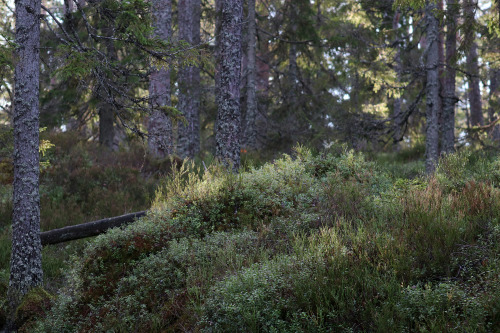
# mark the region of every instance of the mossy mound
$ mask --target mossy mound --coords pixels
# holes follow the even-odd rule
[[[46,316],[46,314],[50,309],[54,300],[54,297],[41,287],[37,287],[30,290],[24,297],[16,310],[15,317],[15,323],[16,327],[19,327],[18,332],[31,332],[37,320]]]

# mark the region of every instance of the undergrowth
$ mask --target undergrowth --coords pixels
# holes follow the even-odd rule
[[[129,148],[113,152],[99,147],[97,143],[88,141],[73,132],[61,133],[41,132],[41,140],[46,146],[41,156],[40,173],[40,196],[41,230],[45,231],[142,210],[149,209],[159,179],[170,170],[175,160],[156,160],[144,155],[144,148],[139,144],[131,144]],[[12,161],[13,143],[12,130],[6,127],[0,127],[0,303],[4,304],[10,260],[13,168]],[[70,253],[80,255],[88,240],[82,240],[64,244],[45,246],[42,253],[45,288],[53,293],[63,285],[64,272],[68,270]],[[2,323],[3,308],[0,312],[0,327]]]
[[[499,160],[464,151],[443,158],[435,175],[427,178],[414,173],[410,178],[392,174],[376,163],[367,161],[362,154],[342,149],[315,155],[298,146],[294,156],[285,156],[271,163],[236,174],[226,172],[222,166],[215,163],[202,170],[187,161],[162,181],[148,215],[136,223],[121,229],[114,229],[89,243],[81,255],[72,259],[66,282],[51,310],[39,318],[33,332],[131,332],[198,331],[215,332],[492,332],[500,322],[500,220]]]

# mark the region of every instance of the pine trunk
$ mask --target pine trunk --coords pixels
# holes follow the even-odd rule
[[[479,70],[478,61],[477,44],[475,41],[475,31],[471,31],[472,36],[468,37],[472,42],[467,55],[466,65],[469,81],[469,91],[468,91],[470,107],[470,115],[471,125],[474,126],[484,125],[482,110],[481,94],[480,89]],[[473,22],[476,3],[470,0],[466,0],[464,10],[467,17]]]
[[[247,55],[248,60],[247,69],[247,106],[245,124],[245,146],[251,149],[256,149],[256,120],[258,111],[256,89],[256,47],[257,43],[256,36],[256,23],[255,4],[255,0],[247,0],[248,8],[248,30],[247,34],[248,38]]]
[[[469,97],[470,107],[471,121],[471,125],[474,126],[484,125],[482,110],[481,94],[480,89],[479,71],[478,64],[477,44],[474,42],[471,47],[467,56],[467,69],[470,75],[469,84]]]
[[[298,83],[298,76],[297,53],[297,44],[290,44],[289,51],[289,65],[288,72],[290,83],[289,81],[290,86],[288,92],[289,102],[293,107],[297,107],[298,100],[297,95],[298,91],[297,87]]]
[[[444,73],[444,81],[442,106],[442,153],[446,154],[454,152],[454,148],[455,136],[454,132],[455,128],[455,105],[458,101],[456,94],[456,80],[455,57],[457,44],[456,31],[456,25],[459,7],[456,0],[447,0],[447,21],[446,44],[446,54],[445,59],[446,65]]]
[[[438,120],[438,128],[440,135],[442,135],[443,121],[443,100],[445,81],[444,69],[445,59],[445,49],[444,33],[443,28],[441,24],[439,24],[438,29],[438,65],[439,89],[439,97]],[[438,8],[438,12],[444,12],[444,5],[443,0],[438,0],[437,4]],[[440,156],[442,148],[439,141],[438,146],[438,153]]]
[[[397,151],[401,148],[399,143],[402,138],[402,119],[401,98],[398,96],[394,98],[393,107],[393,134],[394,150]],[[402,74],[401,51],[401,47],[399,41],[400,38],[399,33],[399,20],[401,14],[398,9],[395,13],[393,20],[392,27],[395,34],[397,43],[396,46],[396,53],[394,57],[396,76],[397,74],[397,82],[400,83]]]
[[[99,141],[100,145],[113,151],[115,134],[114,125],[114,106],[111,104],[112,100],[112,95],[106,86],[101,86],[99,94],[101,100],[98,107],[99,123]],[[106,55],[111,63],[117,59],[116,51],[112,40],[106,39],[104,42]],[[103,34],[108,37],[111,37],[113,33],[113,27],[107,27],[103,28]],[[102,81],[107,80],[104,73],[101,75],[103,76]],[[102,20],[104,22],[108,21]]]
[[[18,46],[16,53],[14,106],[14,163],[12,241],[12,247],[10,267],[10,279],[8,292],[11,320],[15,310],[22,298],[31,288],[41,285],[43,277],[41,257],[40,226],[39,168],[39,89],[40,59],[39,55],[40,35],[39,17],[41,5],[40,0],[17,0],[16,5],[16,42]]]
[[[180,123],[178,131],[177,153],[182,157],[193,157],[200,149],[199,119],[200,99],[199,85],[200,77],[200,68],[193,66],[180,68],[179,75],[179,109],[183,114],[187,121],[187,125]],[[179,38],[187,42],[192,45],[198,45],[200,42],[200,26],[201,4],[200,0],[179,0],[178,6]]]
[[[240,126],[241,122],[240,99],[241,57],[241,42],[243,17],[243,0],[218,0],[219,4],[216,6],[220,9],[217,16],[219,29],[217,46],[219,47],[217,54],[218,77],[217,82],[218,85],[216,98],[218,107],[218,112],[216,126],[216,156],[227,166],[231,166],[234,172],[239,169],[240,161]]]
[[[114,130],[114,113],[113,106],[108,104],[104,100],[100,104],[98,113],[99,117],[99,141],[100,145],[107,148],[111,150],[114,148],[114,139],[115,135]]]
[[[490,120],[492,122],[496,120],[496,119],[500,117],[500,69],[491,69],[490,80],[490,86],[489,107],[488,111]],[[496,123],[498,124],[494,125],[490,133],[491,139],[498,142],[500,141],[500,124]]]
[[[437,6],[433,1],[428,0],[425,9],[425,14],[427,22],[427,29],[426,42],[427,46],[426,53],[426,74],[427,78],[426,93],[426,169],[427,174],[432,174],[435,170],[438,158],[439,135],[438,116],[440,103],[439,90],[439,68],[438,64],[439,58],[438,42],[439,36],[439,26],[435,13]]]
[[[149,149],[153,156],[158,158],[162,158],[172,153],[172,124],[170,119],[161,108],[163,107],[170,106],[171,102],[170,97],[170,73],[161,63],[158,68],[152,68],[152,72],[150,77],[149,94],[152,113],[148,121],[148,143]],[[171,8],[171,0],[153,0],[152,7],[154,18],[154,36],[166,41],[171,37],[171,21],[172,17]]]

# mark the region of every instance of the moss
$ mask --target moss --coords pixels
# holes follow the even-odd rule
[[[8,282],[8,273],[5,271],[0,271],[0,327],[2,327],[6,324],[7,316],[7,299],[6,294],[7,296]]]
[[[19,327],[19,332],[30,332],[30,329],[36,320],[41,317],[44,317],[47,311],[50,310],[54,297],[41,287],[37,287],[32,289],[26,294],[18,308],[16,309],[15,320],[16,327]]]

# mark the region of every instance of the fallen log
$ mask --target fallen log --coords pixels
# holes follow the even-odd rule
[[[47,245],[60,243],[99,235],[111,228],[119,227],[134,221],[136,219],[146,215],[146,211],[137,212],[128,214],[80,224],[42,232],[40,234],[42,246]]]

